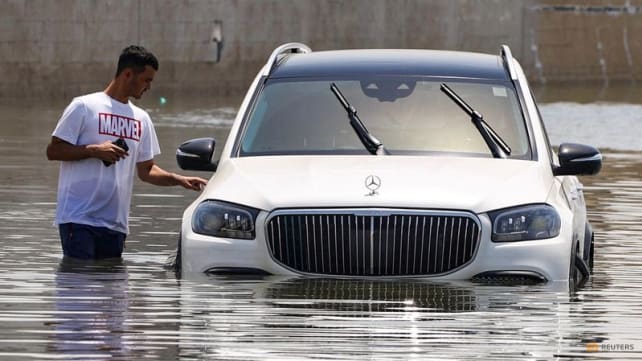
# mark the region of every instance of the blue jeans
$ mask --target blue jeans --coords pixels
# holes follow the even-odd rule
[[[74,223],[59,224],[60,236],[64,255],[70,257],[82,259],[97,259],[121,257],[123,251],[125,240],[127,235],[104,227],[98,227]]]

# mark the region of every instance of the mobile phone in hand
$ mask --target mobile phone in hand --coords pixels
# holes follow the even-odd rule
[[[123,138],[118,138],[118,139],[112,142],[112,144],[116,145],[121,148],[128,152],[129,148],[126,142]],[[108,162],[103,160],[104,165],[108,167],[114,163]]]

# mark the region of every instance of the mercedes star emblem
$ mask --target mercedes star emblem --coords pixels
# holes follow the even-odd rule
[[[374,175],[369,175],[365,180],[365,185],[368,190],[370,190],[370,193],[366,195],[368,196],[372,196],[378,194],[377,191],[380,187],[381,185],[381,181],[379,177]]]

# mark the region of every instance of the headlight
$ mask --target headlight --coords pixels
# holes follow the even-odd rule
[[[556,210],[551,206],[544,204],[523,206],[495,211],[489,213],[493,226],[492,241],[497,242],[505,242],[542,239],[551,238],[558,236],[560,231],[560,218]]]
[[[208,200],[198,205],[193,215],[192,222],[192,230],[196,233],[226,238],[251,239],[255,239],[255,219],[258,214],[258,210],[230,203],[219,201]]]

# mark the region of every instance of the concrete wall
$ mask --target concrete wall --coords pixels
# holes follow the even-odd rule
[[[642,24],[641,0],[604,1],[468,0],[105,0],[0,0],[0,98],[66,98],[103,88],[113,75],[119,50],[130,44],[141,44],[154,52],[162,64],[154,84],[155,92],[238,96],[242,93],[274,47],[284,42],[297,41],[305,42],[314,50],[349,48],[434,48],[498,53],[499,44],[508,44],[534,81],[636,79],[642,77],[642,46],[640,37]],[[221,25],[224,44],[220,62],[216,62],[218,45],[210,39],[217,22]]]
[[[528,69],[533,79],[541,82],[567,80],[594,80],[606,83],[613,81],[629,81],[634,82],[642,78],[642,1],[614,0],[609,1],[597,0],[574,1],[541,1],[526,8],[524,22],[522,65]]]

